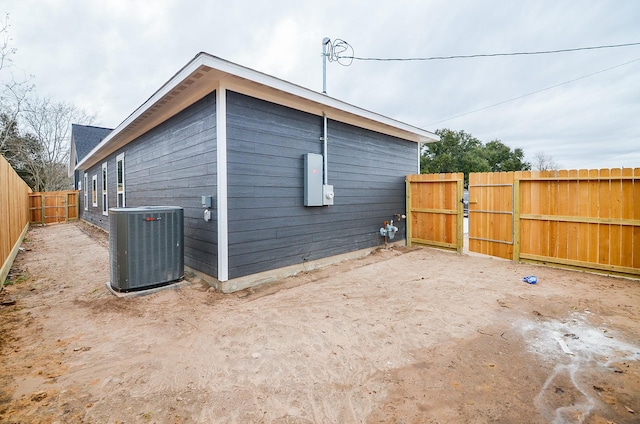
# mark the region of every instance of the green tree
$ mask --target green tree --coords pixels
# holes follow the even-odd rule
[[[440,136],[440,142],[425,144],[421,153],[421,173],[438,173],[461,172],[465,173],[465,186],[468,186],[468,175],[472,172],[492,172],[526,170],[531,169],[531,165],[524,161],[524,151],[518,147],[513,151],[499,140],[490,141],[486,145],[476,138],[462,130],[458,131],[447,129],[440,129],[435,132]]]
[[[484,147],[483,154],[487,161],[492,172],[518,171],[531,169],[531,164],[524,161],[524,151],[518,147],[513,151],[499,140],[494,140],[487,143]]]
[[[490,171],[488,163],[482,154],[482,150],[483,146],[482,142],[471,135],[463,131],[453,131],[448,129],[436,130],[436,132],[441,138],[439,142],[424,145],[421,157],[421,172],[426,173],[469,172],[481,172],[477,170]]]

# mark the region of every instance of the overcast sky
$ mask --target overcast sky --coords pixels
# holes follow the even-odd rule
[[[17,50],[13,63],[34,77],[37,94],[69,102],[98,115],[96,125],[114,128],[201,50],[219,57],[317,91],[322,91],[322,38],[344,39],[354,48],[355,56],[387,58],[422,57],[550,50],[640,42],[640,0],[587,1],[539,0],[508,1],[450,0],[439,1],[327,0],[320,1],[168,0],[139,1],[133,0],[4,0],[0,10],[9,13],[11,43]],[[349,103],[431,131],[442,128],[466,131],[484,142],[498,139],[512,148],[522,148],[529,160],[539,151],[549,155],[565,169],[621,167],[640,167],[640,45],[628,47],[545,55],[410,62],[355,62],[346,68],[334,62],[327,65],[328,95]]]

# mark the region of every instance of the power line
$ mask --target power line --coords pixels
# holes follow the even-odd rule
[[[461,117],[465,116],[494,107],[529,96],[535,94],[577,81],[583,79],[611,70],[636,62],[640,61],[640,58],[601,70],[551,86],[528,93],[517,97],[506,100],[487,106],[477,109],[461,114],[425,125],[427,127]]]
[[[574,48],[542,51],[522,52],[499,53],[463,55],[441,56],[425,57],[403,58],[382,58],[370,57],[348,56],[341,56],[339,58],[363,61],[426,61],[439,60],[462,59],[488,57],[513,56],[534,55],[553,54],[580,51],[602,49],[626,47],[640,45],[640,42],[636,42],[630,43],[608,45],[593,46]]]

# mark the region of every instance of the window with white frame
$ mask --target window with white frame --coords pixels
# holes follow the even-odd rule
[[[86,173],[84,173],[84,189],[83,193],[84,197],[84,210],[88,210],[88,187],[89,189],[88,182],[88,177]]]
[[[107,164],[106,162],[102,164],[102,214],[104,215],[108,215],[108,206],[107,183]]]
[[[93,208],[98,206],[97,185],[97,175],[93,175],[92,178],[92,204]]]
[[[116,169],[117,177],[116,175],[117,183],[117,207],[125,207],[125,183],[124,178],[125,172],[124,165],[124,153],[120,153],[116,158]]]

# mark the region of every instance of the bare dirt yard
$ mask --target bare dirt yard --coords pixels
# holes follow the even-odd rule
[[[459,255],[428,248],[380,250],[365,258],[349,261],[258,288],[229,295],[215,293],[199,282],[135,298],[117,298],[107,290],[109,256],[107,235],[80,223],[32,228],[12,269],[11,283],[0,295],[0,422],[12,423],[466,423],[639,423],[640,415],[640,282],[469,255]],[[540,281],[534,286],[521,281],[526,275],[536,275]]]

